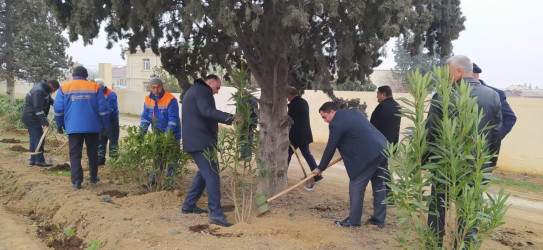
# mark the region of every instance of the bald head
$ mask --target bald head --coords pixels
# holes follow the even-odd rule
[[[465,77],[473,77],[473,64],[470,59],[466,56],[461,55],[457,55],[452,57],[451,57],[447,60],[447,64],[449,68],[450,72],[450,77],[455,81],[457,81]]]

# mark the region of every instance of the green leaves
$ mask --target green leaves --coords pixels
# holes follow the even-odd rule
[[[171,132],[165,133],[154,129],[146,133],[141,132],[140,127],[136,126],[130,126],[125,128],[128,134],[120,143],[118,159],[111,159],[112,171],[118,175],[143,184],[151,191],[158,191],[171,188],[174,180],[178,179],[182,175],[186,173],[186,165],[191,158],[188,154],[182,151],[178,142]]]
[[[484,240],[491,236],[496,227],[503,224],[502,220],[507,208],[504,204],[508,196],[503,194],[503,188],[497,196],[487,194],[490,168],[485,168],[485,164],[494,156],[488,150],[484,132],[477,130],[483,114],[478,112],[477,99],[470,97],[472,87],[465,83],[461,83],[454,88],[447,68],[435,67],[433,71],[422,75],[418,70],[408,74],[409,84],[407,88],[413,99],[398,99],[407,106],[402,109],[402,116],[414,123],[399,144],[389,147],[386,152],[389,157],[389,168],[393,177],[387,184],[393,191],[387,202],[392,201],[398,207],[400,224],[405,233],[394,236],[402,248],[439,248],[441,241],[435,231],[426,224],[426,217],[431,214],[438,215],[435,211],[430,211],[430,202],[443,203],[446,211],[445,238],[443,248],[452,248],[455,241],[462,245],[474,228],[478,229],[477,240],[469,243],[469,248],[478,248]],[[426,100],[432,87],[436,90],[437,95],[432,98],[429,115],[425,116]],[[430,196],[428,190],[430,185],[444,197]]]

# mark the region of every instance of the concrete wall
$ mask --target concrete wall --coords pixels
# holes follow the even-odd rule
[[[527,173],[543,175],[543,131],[540,126],[543,122],[543,98],[533,98],[509,97],[508,100],[518,119],[516,124],[512,131],[502,142],[501,150],[498,164],[501,170],[522,173]],[[310,108],[311,126],[315,142],[326,142],[328,137],[328,127],[318,114],[318,110],[323,103],[330,100],[325,94],[320,91],[307,91],[302,97],[308,101]],[[123,91],[117,91],[119,108],[120,112],[140,115],[143,109],[144,96],[149,92]],[[360,98],[362,102],[366,101],[367,107],[366,111],[369,117],[377,105],[376,94],[369,92],[359,92],[337,91],[335,92],[339,97],[350,98]],[[227,87],[221,87],[220,93],[214,96],[217,104],[217,108],[226,112],[232,113],[234,110],[233,103],[229,100],[235,89]],[[16,84],[16,96],[22,98],[32,86],[29,85]],[[407,94],[399,93],[395,93],[393,97],[409,97]],[[406,119],[402,119],[402,130],[409,125]],[[0,91],[5,88],[5,84],[0,84]],[[179,98],[179,93],[174,93],[175,97]]]
[[[98,68],[99,66],[98,77],[104,79],[106,86],[112,86],[112,67],[111,63],[99,63]]]

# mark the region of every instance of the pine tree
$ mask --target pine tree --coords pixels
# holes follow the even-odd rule
[[[286,85],[294,85],[301,89],[313,88],[323,90],[336,100],[331,83],[358,82],[363,85],[367,76],[380,64],[381,48],[390,38],[402,34],[409,38],[408,50],[418,50],[421,44],[430,49],[437,43],[437,53],[444,55],[451,53],[451,40],[457,39],[464,21],[459,8],[459,0],[445,1],[432,0],[412,1],[381,0],[375,1],[344,1],[328,0],[306,1],[250,0],[237,1],[229,0],[216,1],[188,0],[184,1],[168,0],[130,1],[113,0],[77,1],[45,0],[63,27],[68,29],[70,40],[75,41],[80,34],[86,44],[98,35],[100,25],[104,22],[110,45],[120,39],[126,39],[132,53],[138,47],[142,49],[150,48],[155,53],[160,54],[163,67],[177,78],[184,91],[190,86],[189,76],[197,77],[205,75],[210,65],[219,65],[227,71],[224,78],[228,79],[234,68],[247,68],[261,88],[260,109],[261,140],[264,144],[259,155],[263,163],[263,170],[270,177],[261,182],[261,189],[269,193],[274,193],[286,186],[287,175],[288,121],[285,93]]]
[[[67,57],[65,49],[69,45],[67,39],[61,35],[62,30],[55,21],[51,13],[47,11],[44,4],[38,0],[24,0],[20,1],[8,0],[4,0],[0,2],[0,39],[0,79],[7,81],[7,93],[8,97],[13,98],[15,78],[18,77],[33,82],[37,82],[43,79],[58,79],[71,65],[71,58]]]

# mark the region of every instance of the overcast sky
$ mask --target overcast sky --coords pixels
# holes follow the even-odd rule
[[[543,71],[543,7],[543,0],[464,0],[461,4],[462,14],[466,17],[465,30],[460,33],[459,39],[453,42],[454,48],[453,53],[459,55],[465,55],[471,58],[483,71],[480,76],[486,83],[500,88],[504,88],[512,84],[522,84],[526,83],[543,88],[543,76],[539,75],[540,70]],[[84,47],[81,41],[73,43],[67,51],[76,61],[91,68],[97,68],[97,64],[101,62],[108,62],[114,65],[125,65],[125,61],[120,57],[121,49],[119,44],[115,44],[111,50],[106,49],[105,35],[102,33],[100,37],[94,40],[92,45]],[[383,63],[378,69],[389,69],[395,66],[392,52],[389,52]],[[387,49],[391,51],[393,44],[389,43]]]

